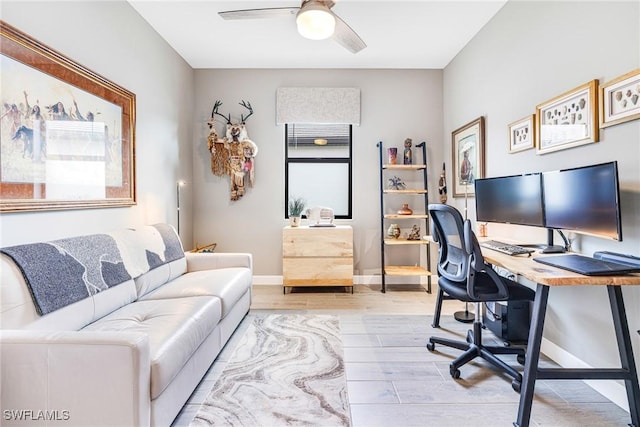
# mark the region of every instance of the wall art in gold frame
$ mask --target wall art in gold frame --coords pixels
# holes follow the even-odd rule
[[[135,206],[135,164],[134,145],[135,123],[135,94],[110,81],[8,24],[0,20],[0,67],[2,71],[2,96],[3,110],[0,125],[0,212],[9,212]]]
[[[481,116],[459,128],[452,132],[452,153],[453,177],[453,197],[475,197],[474,179],[484,177],[484,117]]]
[[[535,144],[535,114],[527,116],[508,125],[509,139],[509,152],[514,153],[534,148]]]
[[[640,118],[640,68],[623,75],[602,85],[600,93],[600,127],[602,128]]]
[[[598,80],[593,80],[540,104],[536,108],[536,149],[538,154],[556,151],[599,141],[598,112]]]

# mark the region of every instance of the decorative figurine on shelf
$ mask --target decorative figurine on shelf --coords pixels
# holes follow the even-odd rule
[[[416,225],[413,225],[412,229],[407,238],[407,240],[420,240],[420,227]]]
[[[411,138],[407,138],[404,142],[404,164],[407,165],[411,165],[412,163],[412,152],[411,148],[412,144],[412,140]]]
[[[401,190],[406,188],[406,184],[402,181],[402,179],[397,176],[394,176],[388,179],[388,189],[397,190]]]
[[[397,148],[393,147],[387,149],[388,159],[388,163],[392,165],[395,165],[397,162]]]
[[[398,225],[399,224],[391,224],[387,231],[387,234],[389,238],[396,239],[400,237],[401,231]]]
[[[438,189],[440,196],[440,200],[442,204],[446,203],[447,199],[446,175],[445,167],[445,163],[443,163],[443,168],[439,178]]]
[[[245,180],[251,188],[254,183],[255,172],[254,165],[254,159],[258,152],[258,147],[248,136],[245,125],[246,121],[253,113],[251,103],[243,101],[239,104],[250,111],[246,118],[242,113],[240,123],[232,123],[230,114],[226,116],[218,112],[218,108],[223,104],[218,99],[214,105],[208,125],[210,129],[210,133],[208,137],[208,147],[211,154],[211,165],[212,173],[217,176],[230,175],[230,199],[234,201],[240,199],[245,193]],[[214,128],[216,115],[223,117],[226,122],[226,128],[225,137],[219,138]]]

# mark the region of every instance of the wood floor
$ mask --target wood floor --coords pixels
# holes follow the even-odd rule
[[[448,365],[461,351],[436,345],[436,351],[430,352],[424,347],[430,335],[440,335],[463,341],[469,325],[457,322],[451,313],[465,309],[460,301],[444,301],[440,329],[430,327],[436,294],[428,294],[421,286],[392,286],[384,295],[379,288],[357,285],[352,293],[341,288],[297,288],[285,295],[281,286],[254,286],[251,310],[172,425],[178,427],[188,425],[224,367],[243,332],[255,316],[292,310],[303,313],[329,313],[339,317],[350,408],[352,427],[431,426],[476,426],[480,427],[511,426],[516,417],[519,395],[512,390],[510,379],[481,360],[472,362],[461,368],[461,379],[450,378]],[[531,427],[551,426],[556,427],[592,427],[626,426],[630,421],[630,415],[581,381],[546,381],[538,380],[532,411]],[[509,364],[521,370],[513,356],[507,356]],[[482,338],[486,341],[496,338],[487,330]],[[540,362],[553,367],[554,363],[542,357]]]
[[[288,288],[285,295],[281,286],[264,286],[254,285],[251,309],[258,310],[277,309],[322,310],[356,312],[371,314],[432,315],[434,312],[436,293],[429,293],[420,285],[387,285],[387,293],[382,293],[379,286],[355,285],[352,294],[350,288],[336,287]],[[464,310],[465,304],[458,301],[446,301],[443,305],[442,314],[452,314],[457,311]],[[434,289],[438,289],[434,283]]]

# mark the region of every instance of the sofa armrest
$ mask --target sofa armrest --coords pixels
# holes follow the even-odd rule
[[[186,253],[187,267],[187,272],[236,267],[242,267],[252,269],[252,255],[248,253],[195,253],[189,252]]]
[[[2,330],[0,334],[0,415],[3,426],[22,426],[45,420],[60,420],[65,426],[108,425],[150,426],[150,367],[149,342],[146,334],[126,332]]]

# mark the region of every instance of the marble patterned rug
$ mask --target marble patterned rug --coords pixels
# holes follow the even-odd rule
[[[268,427],[291,426],[351,426],[349,407],[338,316],[328,315],[273,314],[257,317],[246,331],[222,373],[192,421],[191,426],[253,426]]]

